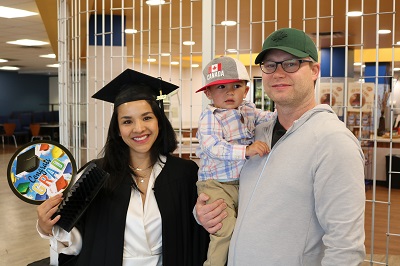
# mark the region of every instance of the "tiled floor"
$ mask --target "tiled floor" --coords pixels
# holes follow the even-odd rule
[[[35,261],[40,260],[49,256],[49,243],[38,236],[35,228],[36,222],[36,206],[26,203],[15,196],[9,186],[6,175],[8,164],[12,156],[17,150],[13,145],[6,145],[5,149],[0,148],[0,211],[1,215],[0,224],[0,266],[24,266]],[[387,205],[378,205],[375,210],[378,217],[375,222],[375,234],[380,234],[375,236],[374,252],[378,254],[385,254],[386,241],[385,234],[386,230],[387,210]],[[391,230],[400,230],[400,190],[392,190],[391,219]],[[390,244],[390,254],[387,266],[391,266],[400,265],[400,242],[399,237],[392,237]],[[371,204],[367,202],[366,213],[366,242],[367,254],[370,249],[371,229]],[[383,187],[377,187],[376,194],[376,199],[384,202],[387,198],[387,189]],[[374,255],[373,261],[383,262],[380,264],[365,262],[361,266],[384,265],[385,259],[385,255]],[[367,199],[372,199],[372,190],[368,190],[366,195]],[[371,259],[369,254],[366,259]]]

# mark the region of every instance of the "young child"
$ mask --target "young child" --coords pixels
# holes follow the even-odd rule
[[[202,113],[199,120],[197,135],[200,144],[196,151],[196,155],[200,158],[199,179],[197,183],[198,193],[205,193],[210,197],[209,202],[222,198],[227,205],[228,216],[224,219],[222,228],[215,234],[210,236],[210,242],[206,261],[203,266],[222,266],[226,264],[229,244],[236,220],[237,215],[239,175],[242,167],[248,157],[256,155],[263,156],[269,152],[269,148],[266,143],[259,141],[254,141],[255,126],[272,118],[272,112],[257,109],[253,103],[244,100],[249,89],[247,85],[250,79],[245,66],[239,61],[230,57],[223,56],[214,59],[208,63],[203,72],[207,84],[196,92],[204,91],[206,95],[212,102]]]

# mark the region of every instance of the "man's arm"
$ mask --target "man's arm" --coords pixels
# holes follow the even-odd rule
[[[357,140],[350,136],[351,132],[346,134],[341,133],[328,135],[324,139],[330,145],[319,152],[319,157],[321,161],[318,167],[315,177],[314,191],[315,195],[315,207],[317,216],[320,223],[325,232],[323,239],[326,248],[324,257],[322,261],[322,265],[358,265],[363,261],[365,254],[364,239],[365,241],[364,224],[365,194],[364,179],[364,163],[362,151],[358,145]]]

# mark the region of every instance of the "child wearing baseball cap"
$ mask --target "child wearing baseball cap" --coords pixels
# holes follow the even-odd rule
[[[209,197],[208,203],[222,198],[227,205],[226,209],[228,216],[224,219],[222,228],[215,234],[210,235],[210,242],[206,261],[203,266],[214,265],[226,265],[230,239],[235,225],[237,213],[239,176],[241,169],[247,158],[256,155],[263,156],[269,152],[269,148],[266,143],[254,140],[255,126],[272,118],[272,112],[256,109],[255,104],[244,100],[249,89],[247,84],[250,80],[248,73],[244,65],[236,59],[225,56],[214,58],[204,69],[203,74],[207,84],[195,92],[204,91],[208,99],[212,101],[200,115],[197,134],[199,145],[195,154],[200,158],[200,162],[198,175],[199,179],[197,183],[198,193],[206,193]]]

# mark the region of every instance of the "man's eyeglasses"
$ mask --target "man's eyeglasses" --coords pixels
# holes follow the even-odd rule
[[[275,72],[277,68],[278,65],[280,64],[285,72],[289,73],[293,73],[299,70],[300,67],[302,63],[307,62],[313,62],[312,60],[298,59],[291,59],[287,60],[278,62],[270,61],[262,62],[260,65],[261,70],[265,73],[267,74],[271,74]]]

